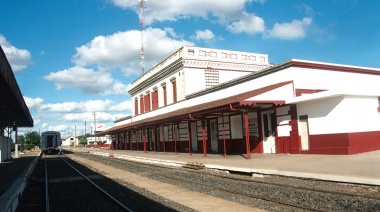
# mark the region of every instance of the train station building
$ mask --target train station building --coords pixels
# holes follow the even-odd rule
[[[101,133],[103,135],[111,135],[114,141],[114,148],[150,151],[202,153],[206,156],[210,153],[225,154],[244,154],[249,159],[251,153],[292,154],[352,154],[376,150],[380,150],[380,69],[293,59],[277,65],[270,64],[268,55],[264,54],[205,48],[184,46],[134,81],[130,90],[132,111],[131,115],[115,121],[115,126]]]
[[[11,159],[11,149],[12,143],[11,134],[15,132],[15,137],[17,140],[17,129],[20,127],[33,127],[34,123],[32,117],[23,97],[13,72],[4,52],[0,45],[0,163],[7,160]],[[18,158],[18,153],[14,156]],[[17,146],[16,148],[16,154],[17,152]]]

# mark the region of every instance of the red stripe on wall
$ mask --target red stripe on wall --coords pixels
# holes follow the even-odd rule
[[[301,154],[337,154],[341,155],[354,154],[372,151],[380,150],[380,131],[374,131],[370,132],[364,132],[346,133],[332,134],[314,135],[310,135],[310,151],[301,151]]]

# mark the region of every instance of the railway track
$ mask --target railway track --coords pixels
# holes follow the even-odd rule
[[[349,210],[362,211],[376,211],[380,210],[380,188],[378,187],[345,184],[341,184],[334,182],[325,182],[306,179],[299,179],[268,177],[267,178],[255,179],[244,177],[234,177],[230,175],[218,175],[202,170],[195,170],[181,169],[170,167],[164,167],[152,164],[142,164],[103,157],[101,162],[114,167],[138,174],[167,183],[174,184],[195,191],[215,196],[249,206],[272,211],[303,211],[307,210],[314,211],[345,211]],[[81,153],[82,157],[95,158],[100,157]]]
[[[28,197],[28,188],[39,191],[28,202],[26,196],[20,199],[23,204],[20,204],[18,211],[80,211],[84,209],[87,211],[133,211],[116,199],[95,183],[94,181],[103,179],[103,177],[91,171],[84,169],[86,168],[77,164],[77,169],[72,165],[66,157],[60,156],[42,156],[37,166],[34,174],[25,192]]]
[[[64,156],[41,156],[28,182],[20,201],[17,211],[103,211],[175,211],[173,208],[169,208],[126,187],[89,169],[85,166],[79,164]]]

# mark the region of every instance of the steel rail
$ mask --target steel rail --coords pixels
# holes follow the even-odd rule
[[[132,210],[119,201],[95,183],[74,167],[68,162],[64,159],[60,157],[60,159],[64,161],[67,164],[74,170],[89,182],[93,185],[99,190],[115,202],[121,207],[127,211],[130,212],[132,212]]]
[[[48,171],[47,166],[46,153],[45,156],[45,161],[44,159],[45,163],[45,211],[48,212],[50,211],[49,200],[49,196],[48,181]]]

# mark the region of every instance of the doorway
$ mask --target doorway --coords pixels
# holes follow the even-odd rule
[[[263,132],[263,145],[264,153],[276,153],[276,118],[274,112],[275,111],[265,111],[267,112],[262,112],[262,122],[263,128],[262,126]]]
[[[198,143],[197,128],[197,122],[192,122],[191,125],[191,137],[192,151],[194,152],[198,152],[198,148],[197,141]]]
[[[211,151],[214,152],[218,152],[218,130],[217,121],[216,119],[212,119],[211,121],[210,119],[210,133],[211,147]]]

